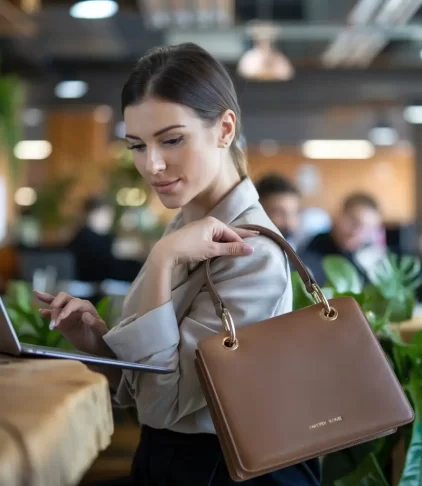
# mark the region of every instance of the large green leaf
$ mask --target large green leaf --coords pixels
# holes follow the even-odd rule
[[[405,277],[405,282],[410,282],[417,278],[419,278],[421,270],[421,261],[413,256],[409,255],[405,255],[401,257],[399,264],[399,268],[401,272]]]
[[[343,257],[336,255],[331,255],[324,258],[322,263],[325,274],[330,284],[332,285],[336,292],[342,294],[350,292],[354,294],[358,294],[361,292],[363,285],[363,281],[353,264]]]
[[[406,350],[413,357],[414,366],[410,374],[410,379],[406,388],[409,392],[416,416],[412,429],[412,434],[409,446],[407,452],[405,464],[399,486],[422,486],[422,424],[421,420],[422,416],[422,378],[421,359],[417,351],[422,346],[422,332],[420,332],[411,340],[412,347],[407,347]]]
[[[391,301],[385,298],[376,286],[371,284],[365,286],[363,290],[364,299],[363,300],[362,307],[374,331],[377,332],[390,322],[391,305]]]
[[[391,435],[336,452],[325,457],[323,461],[322,476],[322,486],[388,486],[383,470],[390,459],[392,451],[399,438],[397,434]]]
[[[422,329],[414,335],[409,343],[403,342],[396,339],[395,344],[400,347],[405,354],[407,354],[414,364],[414,374],[413,379],[415,380],[420,372],[420,368],[422,360]],[[422,387],[422,380],[421,385]]]
[[[402,291],[402,292],[398,294],[396,298],[391,300],[390,315],[390,322],[396,323],[400,323],[411,319],[416,302],[415,295],[411,292]]]
[[[305,288],[304,284],[299,275],[298,272],[295,271],[291,273],[292,288],[293,296],[293,310],[297,310],[308,306],[314,303],[311,297]]]
[[[111,312],[111,307],[112,301],[110,296],[106,296],[102,298],[101,298],[97,304],[96,305],[96,309],[98,314],[106,323],[110,323],[112,319]]]
[[[5,299],[5,305],[14,327],[20,340],[25,343],[56,347],[68,349],[72,348],[71,344],[63,338],[58,330],[51,331],[49,328],[50,320],[41,316],[37,307],[32,304],[32,293],[27,283],[23,282],[14,282],[8,289]]]
[[[416,420],[413,425],[412,436],[409,448],[408,449],[404,469],[398,486],[422,486],[422,424]]]
[[[359,465],[356,469],[348,475],[334,482],[334,486],[389,486],[389,484],[379,465],[374,452],[371,452]]]
[[[394,254],[390,253],[378,261],[372,268],[368,270],[368,276],[371,282],[387,300],[404,300],[404,295],[413,294],[415,289],[420,283],[418,277],[420,273],[420,263],[419,259],[413,256],[404,256],[400,258]]]
[[[332,453],[324,457],[322,464],[322,486],[332,486],[339,480],[354,472],[362,462],[375,450],[376,446],[375,442],[368,442],[363,444],[362,444]]]
[[[14,292],[15,299],[17,304],[22,310],[27,312],[31,312],[31,294],[29,290],[29,287],[27,283],[18,281],[12,284],[12,292]]]

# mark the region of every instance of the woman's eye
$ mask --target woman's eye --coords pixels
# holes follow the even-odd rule
[[[130,146],[129,145],[128,150],[130,150],[138,152],[144,152],[146,147],[146,145],[144,144],[135,144],[137,145]]]
[[[183,136],[178,136],[180,137],[175,137],[167,139],[163,141],[163,144],[173,146],[177,145],[183,141]]]

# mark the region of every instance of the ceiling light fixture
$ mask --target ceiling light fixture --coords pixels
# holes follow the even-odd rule
[[[65,81],[61,82],[57,85],[55,89],[55,93],[58,98],[68,99],[81,98],[86,94],[88,90],[88,86],[86,82],[82,81],[78,81]]]
[[[119,7],[116,1],[112,0],[85,0],[74,4],[70,9],[70,15],[75,18],[88,19],[102,19],[110,17],[114,15],[119,11]]]
[[[422,124],[422,106],[416,105],[412,105],[414,106],[409,106],[404,109],[403,115],[405,119],[408,123],[415,124]]]
[[[369,131],[368,137],[371,142],[376,145],[381,146],[391,146],[397,143],[399,139],[398,133],[394,128],[387,126],[376,126]]]
[[[274,43],[278,35],[277,30],[272,24],[264,23],[257,23],[249,29],[249,33],[255,45],[249,50],[244,53],[238,64],[238,73],[245,78],[254,79],[262,81],[286,81],[291,79],[294,75],[294,69],[288,58],[274,47]]]
[[[373,144],[366,140],[309,140],[303,144],[302,149],[304,156],[311,159],[368,159],[374,156],[375,150]]]
[[[14,199],[17,205],[24,206],[30,206],[34,204],[36,202],[37,198],[37,194],[35,190],[31,187],[20,187],[15,193]]]
[[[25,140],[17,143],[14,149],[14,154],[18,159],[25,160],[41,160],[45,159],[49,157],[52,151],[52,146],[50,142],[43,140]]]

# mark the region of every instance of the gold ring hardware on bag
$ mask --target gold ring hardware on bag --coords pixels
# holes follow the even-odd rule
[[[334,320],[338,317],[338,312],[335,308],[330,306],[327,299],[318,285],[314,284],[312,286],[313,290],[312,295],[316,303],[322,303],[324,307],[321,312],[322,317],[327,320]]]
[[[225,337],[222,343],[225,348],[231,350],[236,350],[239,345],[236,335],[236,331],[233,320],[229,311],[227,308],[223,308],[222,315],[221,320],[222,318],[222,323],[224,328],[230,335],[230,337]]]
[[[238,340],[236,338],[236,341],[232,344],[230,337],[229,338],[228,336],[223,338],[222,343],[223,347],[228,350],[236,350],[239,346]]]

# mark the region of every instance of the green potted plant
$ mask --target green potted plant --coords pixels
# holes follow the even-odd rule
[[[369,283],[365,284],[354,266],[342,256],[328,256],[322,261],[327,280],[322,290],[327,298],[347,295],[354,297],[361,306],[374,332],[377,336],[399,380],[407,394],[415,411],[416,417],[413,425],[401,428],[396,434],[361,445],[328,455],[322,460],[323,486],[351,486],[390,485],[384,472],[391,458],[393,450],[399,441],[403,441],[406,453],[406,459],[399,486],[422,486],[422,331],[418,332],[410,342],[404,342],[400,335],[400,323],[412,318],[416,300],[416,289],[420,284],[420,275],[421,265],[418,258],[411,256],[399,257],[393,254],[387,254],[369,273]],[[313,304],[313,302],[298,275],[295,271],[292,275],[294,310]]]
[[[24,89],[23,84],[17,76],[9,74],[0,76],[0,142],[4,153],[7,157],[10,165],[11,173],[11,182],[16,185],[20,179],[21,165],[20,160],[15,157],[14,152],[15,145],[21,140],[21,133],[20,112],[23,105],[24,95]]]

